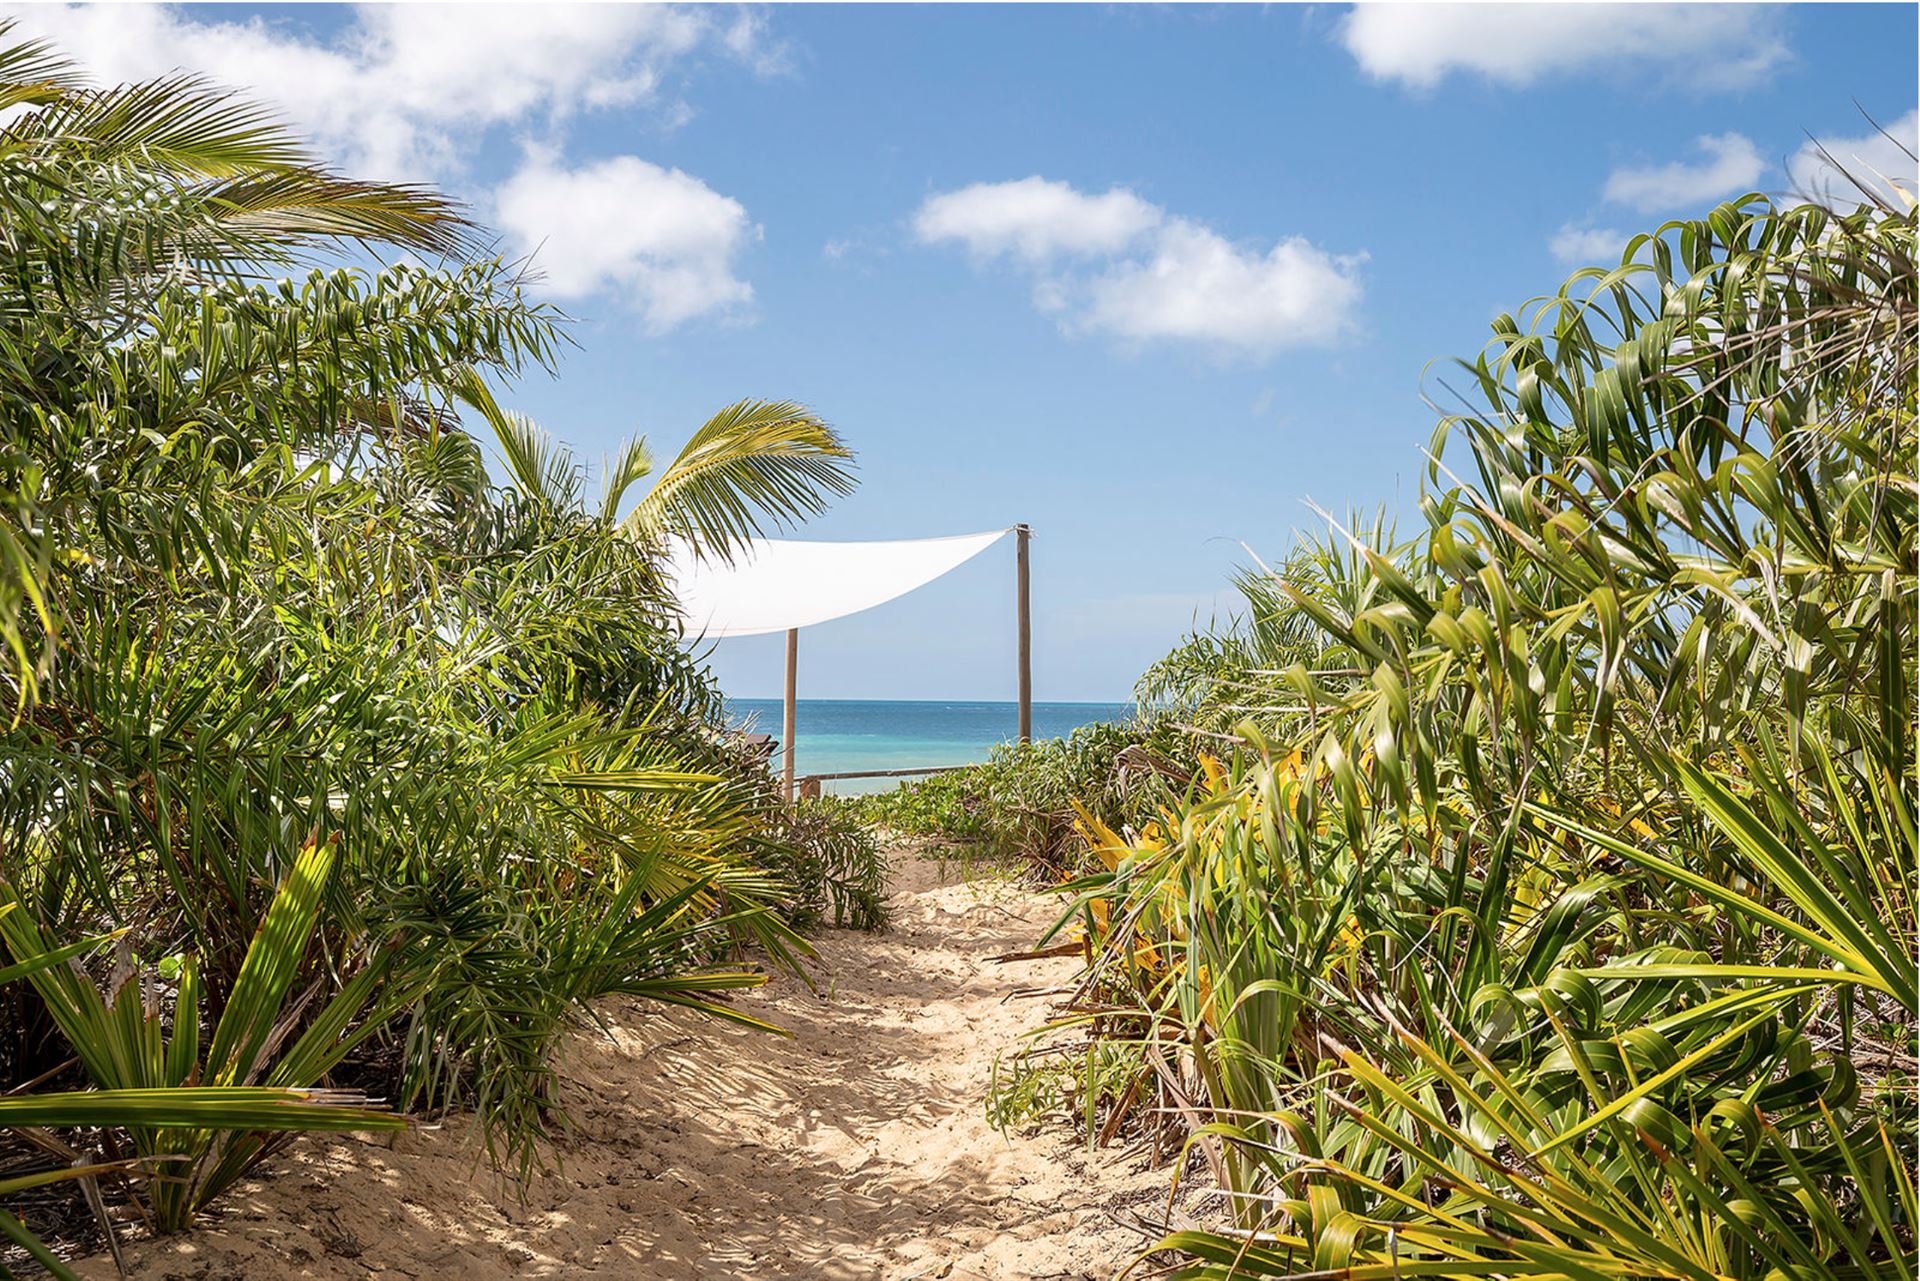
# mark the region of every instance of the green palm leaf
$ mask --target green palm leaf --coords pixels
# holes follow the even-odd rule
[[[89,1126],[290,1131],[397,1130],[405,1127],[405,1119],[386,1111],[370,1108],[364,1095],[349,1091],[208,1085],[136,1089],[112,1089],[40,1094],[0,1098],[0,1126]]]
[[[769,528],[783,528],[824,510],[829,498],[852,492],[851,453],[827,424],[800,405],[790,402],[741,401],[720,411],[698,430],[622,524],[629,533],[649,539],[671,534],[685,539],[698,551],[724,558]]]

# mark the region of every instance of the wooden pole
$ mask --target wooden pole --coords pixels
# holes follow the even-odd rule
[[[795,756],[798,628],[787,631],[783,724],[783,795],[789,805],[794,800]]]
[[[1032,739],[1031,632],[1029,593],[1029,547],[1031,532],[1028,525],[1022,523],[1016,526],[1017,632],[1018,699],[1019,706],[1018,723],[1020,743],[1028,743]]]

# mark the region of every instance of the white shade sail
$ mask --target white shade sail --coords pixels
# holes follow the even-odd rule
[[[893,600],[956,568],[1011,532],[1006,530],[915,540],[837,542],[755,539],[730,562],[700,559],[686,543],[675,542],[670,549],[669,569],[689,632],[714,639],[786,631],[850,615]]]

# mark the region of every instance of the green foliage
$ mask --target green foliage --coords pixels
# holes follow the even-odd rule
[[[183,469],[225,432],[219,420],[183,421],[177,412],[185,390],[150,319],[167,303],[190,304],[196,285],[238,289],[244,279],[290,265],[315,247],[348,238],[443,254],[465,246],[468,229],[446,201],[420,189],[345,180],[316,165],[268,115],[188,76],[107,88],[89,88],[73,66],[43,45],[13,41],[0,50],[0,100],[10,113],[0,143],[0,274],[0,391],[8,434],[0,455],[0,634],[16,661],[15,696],[29,698],[53,651],[61,614],[47,596],[52,566],[79,550],[60,533],[85,507],[174,452]],[[224,379],[299,383],[258,357],[218,368]],[[107,476],[93,472],[106,439],[118,445]],[[343,389],[325,378],[305,391],[324,398]],[[250,450],[244,445],[226,461],[238,465]],[[236,335],[232,346],[264,354]]]
[[[618,525],[624,533],[652,548],[668,537],[681,538],[701,553],[726,558],[769,527],[781,528],[824,510],[831,497],[852,492],[851,453],[825,421],[796,403],[742,401],[721,410],[699,429],[668,468]],[[472,370],[461,370],[449,383],[452,392],[490,424],[519,491],[533,501],[560,508],[579,500],[582,478],[570,455],[527,418],[502,409],[483,380]],[[601,523],[613,524],[629,488],[652,473],[652,459],[644,436],[626,441],[606,466],[598,513]]]
[[[793,524],[823,510],[832,496],[851,493],[850,454],[830,427],[803,406],[790,402],[742,401],[721,410],[704,424],[623,522],[623,529],[644,540],[672,534],[688,541],[696,551],[726,558],[770,525]],[[645,441],[637,441],[626,451],[623,478],[642,475]]]
[[[1192,634],[1145,671],[1134,690],[1137,704],[1200,741],[1230,742],[1233,731],[1246,720],[1271,722],[1270,692],[1274,678],[1295,666],[1315,667],[1325,643],[1309,616],[1293,607],[1279,587],[1280,580],[1317,580],[1326,585],[1337,580],[1338,563],[1328,563],[1310,551],[1292,557],[1282,574],[1238,571],[1233,580],[1244,604],[1244,612]],[[1388,540],[1383,527],[1375,530],[1376,541]]]
[[[836,928],[879,930],[887,921],[886,897],[889,868],[887,857],[871,826],[853,809],[835,797],[799,801],[787,814],[766,866],[786,883],[779,910],[798,927],[828,924]]]
[[[984,766],[970,766],[899,784],[895,789],[847,798],[845,803],[868,821],[903,835],[989,846],[995,842],[989,814],[977,800]]]
[[[656,550],[666,532],[725,546],[758,522],[800,519],[847,485],[844,446],[798,406],[744,405],[704,429],[638,527],[618,521],[619,490],[646,470],[636,448],[595,504],[571,458],[495,405],[489,386],[550,365],[565,340],[562,316],[521,296],[515,274],[495,259],[469,260],[471,232],[434,193],[336,178],[255,109],[190,79],[93,90],[41,47],[0,48],[0,144],[0,636],[13,656],[0,680],[2,938],[21,963],[54,958],[0,996],[0,1077],[10,1086],[54,1073],[65,1090],[12,1100],[5,1124],[84,1124],[75,1162],[131,1153],[150,1221],[178,1230],[290,1130],[397,1124],[309,1089],[323,1078],[422,1112],[471,1107],[495,1159],[524,1177],[557,1113],[549,1060],[557,1040],[607,994],[636,995],[748,1023],[725,996],[765,978],[743,947],[795,967],[807,950],[782,912],[873,917],[876,867],[857,835],[829,826],[802,852],[767,806],[768,778],[722,767],[719,692],[688,652]],[[305,270],[340,241],[447,256],[435,267]],[[497,433],[511,478],[496,486],[461,413]],[[805,862],[813,879],[797,888],[782,869]],[[34,1252],[10,1216],[0,1228]]]
[[[1102,723],[1078,727],[1064,738],[995,746],[988,761],[904,784],[894,790],[851,799],[848,804],[867,821],[904,834],[964,843],[991,857],[1027,860],[1037,867],[1061,873],[1077,865],[1076,806],[1084,806],[1116,828],[1150,814],[1171,768],[1155,747],[1169,736],[1157,723]]]
[[[1169,1236],[1185,1276],[1887,1277],[1911,1275],[1915,1262],[1915,917],[1916,373],[1915,217],[1910,209],[1777,210],[1755,197],[1635,241],[1621,267],[1582,271],[1527,318],[1499,317],[1492,347],[1465,367],[1482,407],[1440,424],[1418,538],[1338,530],[1250,592],[1262,629],[1191,643],[1148,680],[1183,716],[1240,716],[1238,738],[1159,819],[1127,832],[1089,820],[1092,858],[1066,920],[1093,957],[1070,1029],[1138,1052],[1137,1121],[1179,1116],[1230,1200],[1227,1229]]]
[[[0,1121],[15,1124],[111,1124],[125,1128],[132,1154],[151,1169],[151,1207],[159,1231],[177,1231],[269,1152],[271,1139],[293,1130],[399,1128],[398,1118],[360,1108],[328,1108],[302,1095],[412,993],[385,983],[388,968],[377,960],[332,993],[292,1043],[283,1045],[290,993],[311,939],[336,851],[331,844],[310,843],[294,861],[240,966],[203,1057],[200,1047],[202,988],[197,962],[189,957],[177,974],[171,1037],[163,1026],[158,1000],[143,974],[132,974],[107,998],[90,979],[54,961],[59,952],[14,901],[0,915],[0,935],[18,964],[33,967],[29,979],[99,1092],[1,1101]],[[225,1106],[224,1116],[195,1104],[209,1099]],[[362,1019],[370,1002],[378,1007],[372,1019]],[[216,1116],[221,1128],[202,1128]],[[358,1035],[346,1032],[358,1020]]]

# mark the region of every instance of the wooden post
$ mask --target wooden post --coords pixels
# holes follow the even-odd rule
[[[797,670],[798,628],[787,631],[783,726],[783,797],[789,804],[794,800]]]
[[[1027,524],[1016,525],[1017,633],[1018,700],[1018,726],[1020,743],[1028,743],[1032,739],[1031,632],[1029,594],[1029,547],[1031,532]]]

